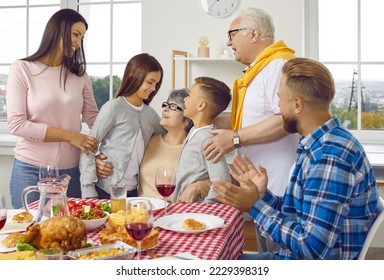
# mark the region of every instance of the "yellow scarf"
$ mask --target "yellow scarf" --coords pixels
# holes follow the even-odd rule
[[[253,66],[246,70],[242,77],[235,80],[233,88],[232,112],[231,117],[231,129],[233,130],[240,129],[242,123],[243,105],[246,92],[248,85],[265,66],[269,64],[272,60],[279,59],[289,60],[295,57],[295,51],[287,47],[284,42],[281,40],[264,49],[257,58]]]

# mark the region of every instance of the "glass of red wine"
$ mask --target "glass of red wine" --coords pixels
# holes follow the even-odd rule
[[[5,200],[5,196],[4,195],[0,193],[0,230],[4,227],[7,219],[7,212]]]
[[[166,198],[173,194],[173,193],[175,189],[175,171],[173,167],[158,167],[156,171],[155,183],[157,191],[158,191],[163,198],[165,203],[165,208],[164,215],[167,215],[167,203],[168,205]]]
[[[148,237],[153,227],[153,222],[154,220],[152,206],[149,200],[145,199],[133,199],[127,201],[127,207],[125,223],[127,233],[137,242],[138,256],[138,260],[140,260],[141,254],[141,243],[144,239]]]

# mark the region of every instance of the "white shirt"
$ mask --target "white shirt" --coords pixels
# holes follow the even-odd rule
[[[279,82],[281,75],[281,70],[285,62],[283,59],[277,59],[272,61],[252,80],[248,86],[244,100],[242,122],[242,127],[247,127],[258,123],[274,115],[280,115],[281,113],[278,103],[279,102],[278,91]],[[283,195],[289,178],[289,171],[295,159],[295,153],[297,145],[298,135],[291,134],[276,141],[268,143],[262,144],[249,145],[238,149],[239,154],[246,154],[255,165],[261,164],[268,171],[268,188],[276,195]]]
[[[211,125],[204,126],[199,128],[192,127],[189,134],[188,134],[186,142],[188,142],[199,130],[204,129],[208,127],[211,127],[211,129],[215,129],[215,127],[212,123]]]

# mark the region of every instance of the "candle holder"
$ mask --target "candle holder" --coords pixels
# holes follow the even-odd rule
[[[209,46],[208,48],[209,41],[208,37],[204,36],[201,36],[199,39],[198,56],[199,57],[209,57]]]

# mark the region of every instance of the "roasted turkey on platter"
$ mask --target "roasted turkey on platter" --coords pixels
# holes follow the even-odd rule
[[[86,247],[87,241],[86,228],[79,218],[68,216],[56,216],[46,220],[39,224],[33,224],[27,228],[27,230],[23,238],[23,243],[29,243],[37,249],[54,248],[59,248],[65,252]]]

